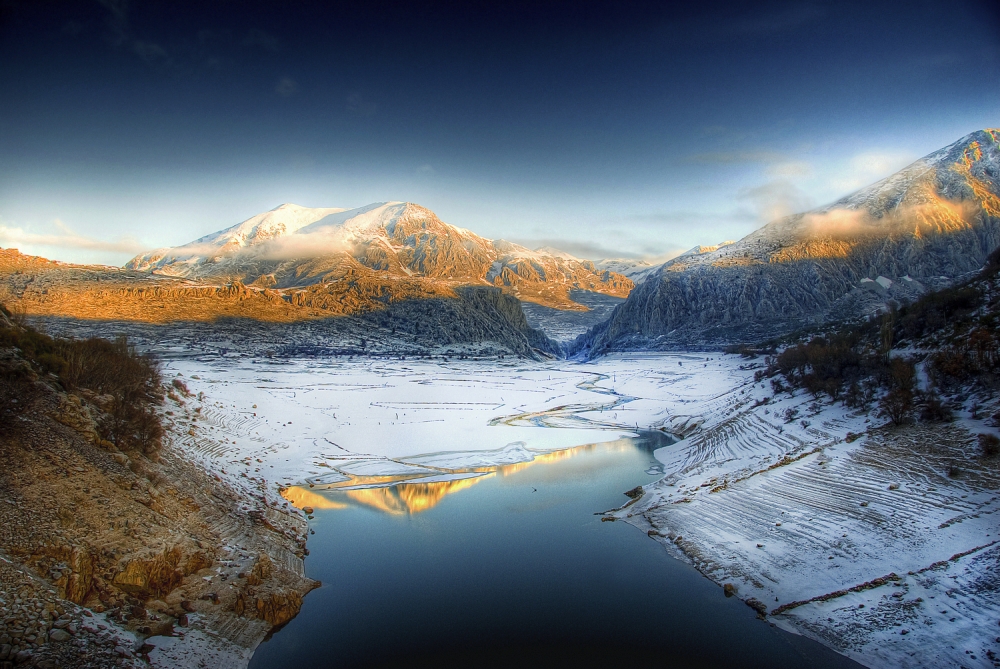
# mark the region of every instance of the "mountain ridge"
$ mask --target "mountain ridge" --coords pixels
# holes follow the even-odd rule
[[[315,284],[350,280],[355,276],[432,279],[450,287],[462,285],[491,285],[518,298],[561,309],[586,310],[568,297],[571,290],[588,290],[624,298],[635,285],[629,278],[554,249],[531,250],[508,241],[485,239],[467,229],[444,223],[430,210],[410,202],[380,202],[353,209],[311,209],[287,204],[179,247],[160,249],[137,256],[126,264],[125,269],[198,280],[216,284],[236,282],[266,288],[301,288]]]
[[[987,129],[974,132],[916,161],[899,172],[815,210],[773,221],[738,241],[705,253],[678,256],[650,274],[608,318],[575,341],[573,352],[593,356],[617,350],[689,348],[695,346],[719,347],[743,341],[764,339],[804,327],[865,315],[884,307],[887,299],[911,300],[927,288],[941,287],[957,277],[979,269],[1000,239],[1000,130]],[[891,281],[884,294],[861,282],[874,283],[879,276]]]

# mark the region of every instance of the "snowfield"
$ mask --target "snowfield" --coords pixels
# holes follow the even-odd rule
[[[251,490],[282,491],[299,508],[325,500],[309,487],[373,488],[410,480],[454,481],[458,490],[483,473],[470,470],[522,463],[576,445],[616,440],[639,430],[665,430],[680,440],[655,452],[665,474],[637,502],[607,513],[637,526],[720,585],[727,584],[777,626],[814,638],[870,667],[992,667],[1000,646],[1000,544],[998,463],[979,459],[974,434],[997,429],[966,416],[948,425],[884,427],[881,420],[799,394],[774,397],[768,385],[754,381],[755,362],[715,353],[617,355],[592,362],[373,360],[272,360],[248,357],[177,358],[168,361],[166,375],[184,381],[191,395],[167,403],[173,433],[185,450],[215,472]]]

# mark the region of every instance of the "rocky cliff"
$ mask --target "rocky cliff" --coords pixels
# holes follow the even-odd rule
[[[173,386],[161,414],[168,428],[161,449],[147,452],[113,444],[100,436],[113,398],[82,387],[68,393],[56,378],[27,356],[9,324],[0,329],[0,454],[5,465],[0,473],[0,600],[4,614],[0,624],[0,663],[41,667],[149,667],[181,666],[245,666],[254,648],[271,629],[295,617],[306,593],[319,584],[304,576],[307,519],[255,477],[240,484],[203,469],[175,444],[180,433],[201,412],[194,399]],[[179,654],[163,656],[164,647]]]
[[[608,320],[577,339],[573,351],[593,355],[615,350],[716,346],[774,336],[806,326],[863,315],[883,307],[888,300],[904,301],[982,267],[987,256],[1000,242],[1000,130],[977,131],[873,185],[823,208],[774,221],[741,240],[704,253],[690,253],[669,262],[638,286]]]

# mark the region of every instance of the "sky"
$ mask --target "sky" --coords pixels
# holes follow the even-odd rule
[[[178,245],[288,202],[314,207],[355,207],[389,199],[420,203],[454,226],[536,247],[549,244],[584,258],[664,258],[696,245],[740,238],[775,217],[832,202],[979,128],[1000,126],[1000,5],[994,2],[835,2],[697,2],[686,8],[646,2],[322,2],[92,0],[77,2],[0,0],[0,246],[61,260],[119,265],[145,249]]]

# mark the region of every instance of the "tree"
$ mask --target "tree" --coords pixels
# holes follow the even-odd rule
[[[893,388],[879,401],[880,415],[889,418],[894,425],[899,425],[906,421],[913,408],[913,395],[912,391],[902,388]]]

